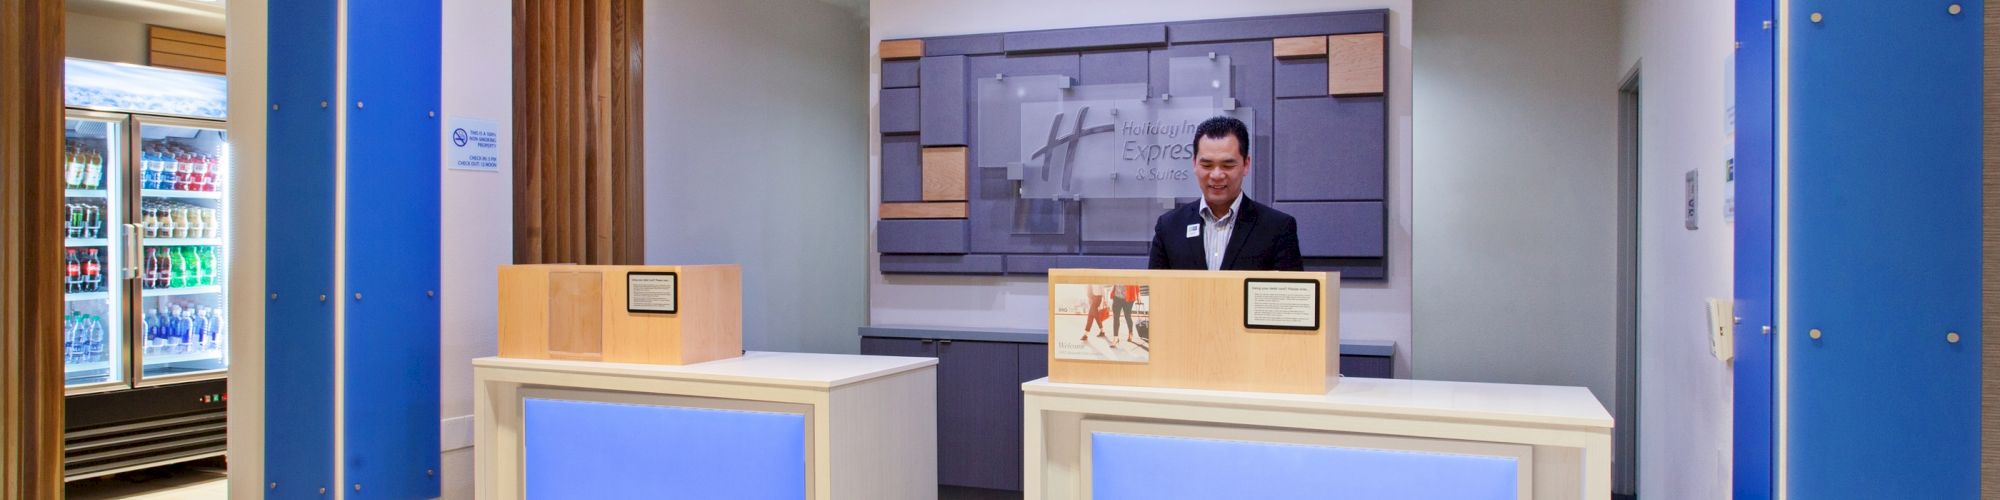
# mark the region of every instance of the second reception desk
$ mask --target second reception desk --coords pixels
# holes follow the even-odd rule
[[[1051,383],[1046,378],[1023,384],[1026,499],[1206,498],[1305,498],[1596,499],[1609,498],[1612,418],[1585,388],[1349,377],[1324,394],[1310,395]]]

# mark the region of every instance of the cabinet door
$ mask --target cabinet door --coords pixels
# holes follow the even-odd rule
[[[861,341],[860,352],[865,355],[916,357],[938,357],[934,341],[902,338],[876,337],[863,337]],[[938,387],[943,386],[941,379]]]
[[[1018,344],[1018,350],[1019,368],[1020,372],[1019,377],[1022,383],[1040,379],[1048,376],[1048,344],[1037,344]],[[1021,397],[1017,392],[1017,400]]]
[[[938,409],[939,483],[948,485],[996,489],[1020,490],[1022,477],[1021,406],[1017,344],[992,342],[938,341],[939,362]]]

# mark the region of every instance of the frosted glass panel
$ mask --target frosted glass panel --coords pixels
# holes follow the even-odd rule
[[[1217,440],[1096,432],[1091,434],[1090,476],[1093,498],[1104,500],[1176,498],[1271,498],[1453,500],[1517,500],[1519,464],[1514,457],[1470,455],[1306,445],[1287,443]]]

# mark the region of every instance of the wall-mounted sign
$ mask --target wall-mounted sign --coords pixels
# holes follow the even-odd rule
[[[1269,279],[1247,278],[1244,282],[1244,325],[1246,329],[1269,329],[1318,330],[1320,325],[1320,284],[1317,280],[1301,279]]]
[[[677,272],[637,272],[627,273],[627,311],[633,313],[677,313],[677,297],[678,287]]]
[[[448,117],[445,123],[443,144],[447,152],[446,156],[447,166],[452,169],[497,172],[502,149],[498,133],[499,127],[495,121],[466,117]]]

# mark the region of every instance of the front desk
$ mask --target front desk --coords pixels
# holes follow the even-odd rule
[[[564,498],[808,498],[925,499],[936,498],[935,359],[821,354],[750,352],[741,357],[680,366],[486,357],[474,361],[476,429],[476,494],[479,499]]]
[[[1609,498],[1612,418],[1585,388],[1347,377],[1339,380],[1328,393],[1316,395],[1055,383],[1042,379],[1023,384],[1027,499],[1210,498],[1319,498],[1596,499]]]
[[[1049,377],[1023,383],[1023,470],[1026,499],[1272,498],[1433,499],[1600,499],[1609,497],[1612,418],[1585,388],[1340,377],[1338,275],[1311,272],[1078,270],[1050,269]],[[1133,327],[1120,332],[1116,321],[1128,309]]]

